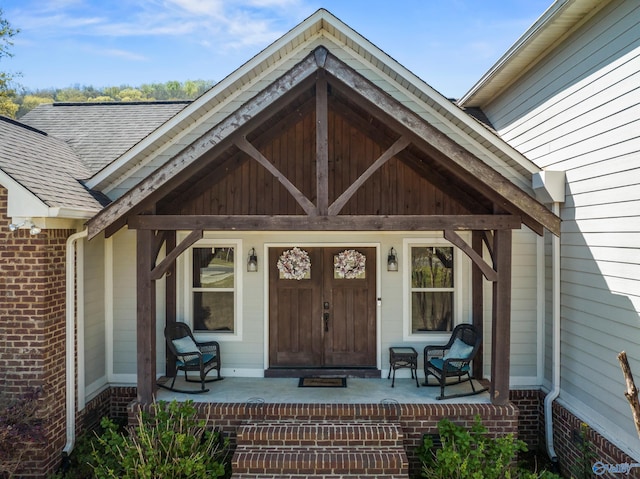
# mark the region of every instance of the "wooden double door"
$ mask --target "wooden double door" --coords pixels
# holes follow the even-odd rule
[[[309,274],[303,279],[286,279],[277,267],[278,259],[288,248],[271,248],[269,252],[269,368],[376,368],[376,248],[318,247],[314,248],[300,248],[308,253],[311,263]],[[340,253],[356,251],[366,258],[364,273],[354,278],[346,278],[334,267]]]

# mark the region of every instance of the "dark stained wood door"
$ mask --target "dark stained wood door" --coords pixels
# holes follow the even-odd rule
[[[363,368],[376,367],[376,302],[375,289],[376,261],[375,248],[340,248],[303,248],[310,255],[311,269],[308,279],[295,280],[282,278],[276,266],[279,257],[287,248],[271,248],[269,254],[269,300],[270,368],[339,368],[358,367]],[[365,274],[353,279],[341,278],[334,270],[334,258],[340,253],[352,249],[364,255],[366,259]]]

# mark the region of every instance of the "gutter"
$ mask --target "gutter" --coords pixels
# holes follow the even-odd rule
[[[75,391],[76,387],[75,380],[75,328],[76,324],[75,307],[75,287],[76,283],[75,279],[76,265],[75,257],[77,249],[77,241],[88,236],[88,230],[85,230],[72,235],[67,239],[66,246],[66,359],[66,443],[62,451],[63,461],[63,469],[67,460],[74,447],[76,438],[75,429],[76,425],[75,408]],[[78,264],[82,266],[82,258],[78,258]],[[79,301],[83,298],[78,298]]]

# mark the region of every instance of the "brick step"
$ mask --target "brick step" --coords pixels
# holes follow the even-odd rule
[[[262,473],[250,474],[237,474],[233,473],[232,479],[307,479],[311,477],[314,479],[408,479],[408,474],[383,474],[379,475],[375,474],[337,474],[315,475],[311,476],[308,474],[289,474],[285,475],[279,474],[266,474]]]
[[[232,462],[233,479],[269,478],[280,478],[297,479],[306,478],[339,479],[375,478],[408,479],[408,462],[403,443],[403,433],[399,424],[373,421],[358,421],[338,419],[334,422],[306,420],[254,421],[239,427],[237,434],[237,445]]]
[[[304,474],[308,477],[314,477],[318,475],[339,474],[356,474],[368,476],[378,475],[385,476],[402,473],[408,471],[408,463],[403,447],[395,447],[384,451],[377,449],[360,450],[339,448],[331,450],[302,447],[298,448],[270,448],[264,449],[240,447],[235,451],[232,468],[234,475],[243,473],[256,474],[274,474],[279,475]]]
[[[387,423],[357,422],[351,421],[336,423],[329,423],[286,421],[252,423],[240,427],[237,432],[237,444],[271,445],[275,446],[285,444],[293,446],[315,445],[324,447],[337,446],[381,446],[388,447],[402,445],[403,441],[403,432],[399,425],[394,423]]]
[[[256,474],[233,474],[232,479],[307,479],[311,478],[316,479],[406,479],[410,476],[406,474],[383,474],[379,475],[375,474],[333,474],[313,475],[311,476],[307,474],[270,474],[258,473]]]

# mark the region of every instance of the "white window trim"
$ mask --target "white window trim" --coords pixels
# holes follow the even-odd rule
[[[463,270],[462,265],[463,258],[460,249],[445,239],[440,237],[422,237],[420,238],[404,238],[403,243],[402,259],[403,266],[402,270],[403,274],[403,341],[412,342],[428,340],[435,343],[441,342],[445,344],[451,336],[451,332],[426,332],[418,334],[412,332],[411,309],[411,248],[422,246],[447,246],[453,248],[454,262],[454,297],[453,302],[454,306],[453,327],[463,322],[463,300],[469,295],[464,293],[465,282],[461,275]],[[436,287],[434,291],[439,290]]]
[[[182,301],[177,297],[178,319],[187,323],[193,331],[194,336],[198,339],[205,340],[228,341],[242,341],[243,337],[242,293],[243,271],[246,266],[242,244],[242,240],[236,239],[214,239],[206,238],[196,242],[183,254],[182,277],[177,278],[183,286],[182,290]],[[229,333],[198,331],[194,331],[192,295],[193,291],[192,282],[193,248],[201,248],[204,247],[233,247],[235,252],[234,273],[235,284],[234,289],[234,333]]]

